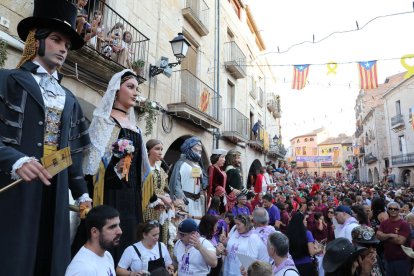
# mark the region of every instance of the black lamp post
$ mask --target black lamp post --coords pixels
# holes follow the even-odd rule
[[[171,63],[167,63],[164,59],[164,63],[162,59],[160,65],[161,66],[151,65],[150,68],[150,77],[153,77],[161,73],[163,73],[166,68],[171,68],[181,64],[182,59],[185,58],[185,57],[190,46],[190,44],[185,38],[182,33],[178,33],[178,35],[173,39],[170,42],[173,52],[173,53],[177,60],[177,62]]]
[[[279,138],[276,134],[275,135],[272,139],[274,144],[277,145]]]

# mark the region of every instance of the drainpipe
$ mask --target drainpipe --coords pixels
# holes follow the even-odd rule
[[[214,61],[214,86],[217,94],[216,101],[216,112],[217,118],[220,118],[220,105],[219,107],[220,99],[220,43],[220,0],[215,0],[215,26]],[[221,129],[217,128],[213,132],[213,148],[219,148],[220,130]]]

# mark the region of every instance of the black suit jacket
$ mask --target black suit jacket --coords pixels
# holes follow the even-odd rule
[[[82,170],[82,151],[90,144],[86,122],[76,98],[68,89],[64,88],[66,95],[64,110],[61,117],[61,134],[59,148],[70,146],[73,165],[63,171],[53,178],[53,196],[52,207],[44,211],[44,185],[38,181],[20,184],[0,195],[0,220],[2,224],[0,239],[0,260],[2,260],[1,270],[4,275],[33,275],[37,247],[39,232],[52,229],[52,259],[50,264],[52,268],[52,275],[63,275],[70,259],[68,188],[75,199],[87,192]],[[37,66],[31,62],[26,62],[20,69],[0,70],[0,188],[14,181],[9,177],[13,164],[23,156],[36,157],[39,161],[43,154],[43,145],[45,129],[45,108],[40,88],[30,72],[36,72]],[[50,212],[52,225],[40,225],[40,212]]]

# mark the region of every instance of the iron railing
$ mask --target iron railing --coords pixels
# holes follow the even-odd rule
[[[224,44],[225,46],[225,61],[226,63],[230,63],[238,67],[239,70],[246,74],[246,69],[245,71],[246,63],[246,57],[238,45],[233,41]]]
[[[86,41],[85,46],[93,49],[101,55],[115,62],[124,67],[134,69],[142,78],[147,78],[148,64],[149,39],[105,2],[104,0],[97,0],[93,1],[88,1],[83,11],[86,23],[77,29]],[[77,6],[77,0],[72,0],[72,3]],[[100,19],[97,15],[101,15]]]
[[[223,111],[223,132],[229,132],[237,134],[243,138],[247,140],[249,137],[248,138],[249,129],[248,131],[249,126],[249,122],[248,118],[235,108],[225,108]]]
[[[215,92],[212,88],[197,77],[187,70],[180,70],[174,71],[173,86],[171,97],[169,103],[185,103],[190,106],[210,116],[219,121],[221,121],[219,115],[219,110],[221,107],[222,97]]]
[[[400,165],[405,164],[414,163],[414,152],[412,153],[404,154],[400,155],[392,156],[392,164],[395,165]]]
[[[367,164],[369,164],[377,161],[378,160],[376,156],[375,156],[371,153],[367,154],[364,158],[364,162]]]
[[[359,126],[355,132],[355,138],[357,138],[361,136],[363,132],[363,128],[361,125],[360,128]]]
[[[205,1],[203,0],[186,0],[186,3],[185,8],[189,8],[194,17],[196,17],[205,28],[208,29],[209,27],[209,8]]]
[[[258,90],[258,103],[260,107],[263,107],[264,99],[264,90],[263,92],[262,88],[259,87]]]
[[[391,117],[391,126],[394,127],[394,126],[402,124],[403,126],[404,122],[403,116],[402,114],[398,114],[398,115]]]

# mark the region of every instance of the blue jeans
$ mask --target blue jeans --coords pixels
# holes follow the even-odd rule
[[[410,275],[410,266],[409,261],[404,259],[405,260],[393,260],[391,261],[385,260],[386,275],[389,276],[395,276]]]

